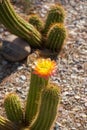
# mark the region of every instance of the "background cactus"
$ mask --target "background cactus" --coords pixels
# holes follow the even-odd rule
[[[51,85],[48,85],[46,89],[43,89],[41,96],[41,103],[39,109],[38,114],[35,121],[34,122],[30,127],[30,130],[50,130],[52,126],[56,116],[57,112],[57,110],[59,102],[59,93],[60,93],[58,88],[59,87],[53,84],[49,84]]]
[[[44,29],[43,33],[44,31],[44,34],[48,34],[47,33],[50,27],[51,26],[56,23],[64,23],[65,13],[64,8],[62,6],[58,5],[53,5],[55,6],[52,6],[48,13],[45,25]]]
[[[4,1],[0,2],[0,20],[10,32],[22,38],[23,38],[28,41],[28,42],[31,46],[35,48],[36,47],[41,47],[41,35],[34,26],[30,24],[19,16],[19,15],[16,14],[9,0],[2,0]]]
[[[13,122],[18,123],[16,124],[21,123],[23,122],[23,112],[21,106],[21,104],[19,98],[16,94],[12,93],[10,94],[8,94],[5,99],[4,104],[7,117],[7,118]]]
[[[53,25],[48,32],[47,36],[47,40],[46,44],[47,48],[48,48],[54,52],[55,52],[55,51],[59,53],[60,52],[62,47],[64,43],[64,41],[66,38],[66,30],[63,24],[59,24],[57,23]]]
[[[30,15],[29,18],[29,23],[33,25],[38,31],[42,31],[43,27],[43,22],[38,15]]]
[[[18,15],[15,12],[9,0],[4,0],[0,2],[0,21],[8,28],[11,33],[13,33],[18,36],[21,37],[29,42],[30,46],[34,47],[35,48],[47,48],[52,51],[55,52],[55,51],[59,53],[61,49],[63,44],[66,37],[66,32],[65,28],[62,24],[64,23],[65,13],[63,7],[59,5],[55,5],[51,7],[50,12],[49,10],[48,14],[44,28],[43,30],[43,23],[41,19],[36,15],[31,15],[29,19],[29,23],[23,19]],[[41,34],[40,32],[41,30]]]

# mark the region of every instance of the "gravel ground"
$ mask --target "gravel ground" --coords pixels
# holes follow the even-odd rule
[[[61,88],[61,103],[58,111],[58,116],[56,124],[56,129],[54,130],[87,130],[87,22],[87,0],[70,0],[72,1],[66,0],[61,0],[62,5],[63,4],[66,11],[67,16],[65,24],[68,29],[68,38],[66,44],[57,59],[58,66],[58,70],[57,74],[53,77],[51,79],[52,81],[57,83]],[[16,92],[20,96],[23,103],[28,90],[30,75],[30,66],[32,62],[37,55],[38,54],[34,53],[30,56],[29,57],[30,59],[27,67],[26,60],[19,62],[12,63],[6,60],[0,55],[0,109],[1,115],[5,115],[4,109],[3,106],[3,100],[5,95],[9,92]],[[52,5],[54,1],[50,3],[48,3],[44,0],[40,2],[40,0],[37,1],[39,2],[34,4],[37,6],[35,13],[38,12],[43,19],[45,15],[50,6],[51,5]],[[2,38],[6,37],[9,33],[1,24],[0,26],[0,38]],[[20,14],[25,17],[20,8],[16,7],[18,13],[22,13]]]

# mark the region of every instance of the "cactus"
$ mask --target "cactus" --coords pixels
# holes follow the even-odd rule
[[[33,66],[33,70],[31,74],[31,78],[30,87],[27,100],[25,115],[25,120],[26,124],[28,124],[32,123],[32,121],[35,117],[37,113],[38,109],[38,105],[39,105],[41,90],[42,91],[44,87],[45,89],[48,83],[50,73],[51,75],[53,70],[54,72],[55,66],[55,62],[50,61],[52,60],[46,59],[38,59],[36,63],[35,61],[35,66]]]
[[[19,130],[17,126],[10,121],[0,116],[0,130]]]
[[[37,112],[38,105],[40,98],[41,91],[43,88],[44,87],[45,87],[48,81],[47,80],[40,77],[38,77],[38,75],[31,73],[31,76],[30,87],[27,99],[26,109],[25,114],[25,122],[26,124],[30,124],[35,116]]]
[[[16,124],[21,123],[23,122],[23,112],[21,106],[21,104],[19,98],[16,94],[12,93],[10,94],[8,94],[5,99],[4,104],[7,117],[7,118],[13,122],[18,123]]]
[[[48,14],[45,25],[43,33],[44,32],[46,35],[51,25],[55,23],[64,23],[65,13],[65,12],[62,6],[58,5],[53,5],[55,6],[52,6],[48,13]]]
[[[33,25],[38,31],[42,31],[43,27],[43,22],[39,17],[38,15],[30,15],[29,18],[29,23]]]
[[[47,48],[48,48],[54,52],[55,52],[55,51],[59,53],[60,52],[62,47],[64,43],[64,41],[66,38],[66,30],[63,24],[54,24],[50,29],[47,35],[47,40],[46,44]]]
[[[59,92],[58,86],[54,85],[55,84],[51,84],[49,85],[48,85],[46,89],[43,89],[41,96],[41,102],[40,106],[36,119],[33,123],[32,125],[31,123],[30,130],[50,130],[56,117],[58,105],[59,103],[59,96],[60,90]]]
[[[10,32],[26,40],[27,40],[30,45],[31,46],[35,48],[36,47],[41,47],[41,35],[34,26],[30,24],[26,21],[20,17],[20,16],[15,13],[14,9],[11,4],[9,0],[3,0],[1,1],[0,2],[0,20]]]
[[[17,95],[13,93],[7,95],[4,102],[6,113],[8,120],[4,119],[0,117],[0,130],[44,130],[45,127],[45,130],[50,130],[54,121],[56,117],[57,111],[57,107],[59,103],[59,94],[60,92],[58,86],[54,84],[47,82],[49,81],[49,77],[55,73],[56,69],[56,65],[55,61],[51,61],[51,59],[46,59],[40,58],[39,60],[38,58],[32,66],[31,77],[30,84],[30,88],[28,94],[26,106],[25,111],[25,115],[23,118],[23,113],[19,99]]]

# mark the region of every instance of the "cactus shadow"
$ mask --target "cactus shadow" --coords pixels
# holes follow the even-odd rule
[[[20,67],[25,61],[25,60],[18,62],[13,62],[7,61],[0,53],[0,84],[3,84],[4,81],[9,78],[9,76],[17,71],[18,67]]]

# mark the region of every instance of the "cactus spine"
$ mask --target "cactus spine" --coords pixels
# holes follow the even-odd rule
[[[15,125],[10,121],[0,116],[0,130],[18,130],[17,126]]]
[[[60,94],[58,87],[59,86],[53,86],[55,85],[51,84],[49,85],[48,85],[46,89],[43,89],[41,96],[41,102],[40,106],[36,119],[32,125],[30,126],[30,130],[50,130],[56,117],[58,104],[59,104],[59,92]]]
[[[29,23],[33,25],[38,31],[42,31],[43,27],[43,22],[38,15],[30,15],[29,18]]]
[[[50,29],[47,35],[47,43],[46,44],[47,48],[51,49],[53,52],[57,51],[59,53],[60,52],[63,45],[64,41],[66,38],[66,30],[63,24],[54,24]]]
[[[38,105],[40,98],[41,91],[46,85],[48,81],[48,80],[45,79],[38,76],[38,75],[31,73],[31,76],[30,87],[27,99],[26,107],[25,114],[25,121],[26,125],[31,123],[33,119],[34,119],[37,112],[38,106]]]
[[[7,118],[13,122],[18,123],[22,123],[23,121],[23,112],[21,106],[20,100],[19,100],[18,96],[13,93],[9,94],[8,94],[5,99],[4,104],[7,117]]]
[[[24,20],[19,16],[16,14],[9,0],[2,0],[4,1],[0,2],[0,21],[7,27],[10,32],[22,38],[23,38],[28,41],[31,46],[34,47],[41,47],[41,35],[37,30],[37,29],[30,24]]]
[[[55,23],[64,23],[65,13],[63,8],[61,8],[63,7],[59,5],[56,5],[52,6],[48,13],[48,14],[45,25],[44,30],[45,35],[48,31],[51,25]]]

